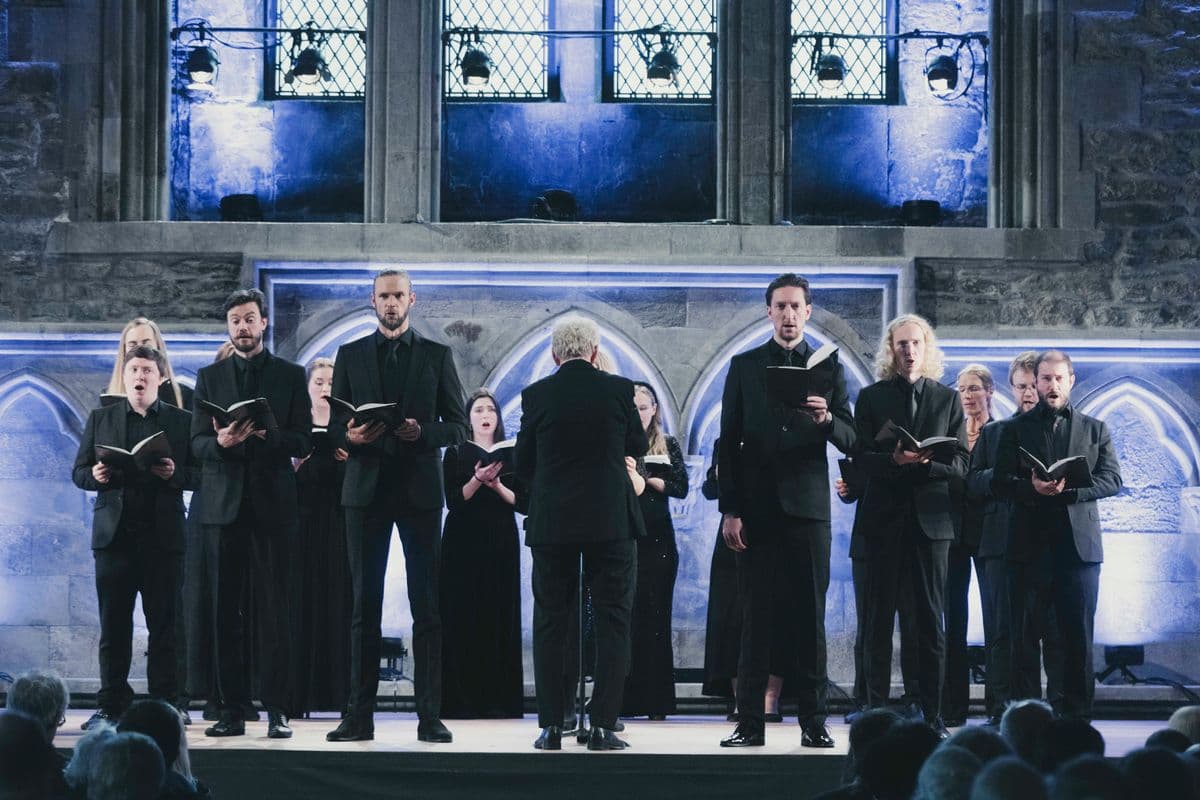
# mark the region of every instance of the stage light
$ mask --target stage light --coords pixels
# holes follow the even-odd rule
[[[323,80],[331,80],[332,76],[323,55],[318,47],[314,45],[303,49],[294,60],[292,68],[284,76],[285,83],[292,84],[294,79],[305,85],[314,85]]]
[[[675,84],[677,74],[680,68],[679,62],[668,44],[664,43],[663,47],[652,58],[647,67],[647,80],[655,87],[663,88]]]
[[[956,59],[947,54],[942,54],[933,59],[926,68],[925,73],[929,90],[936,95],[948,94],[956,90],[958,83],[958,65]]]
[[[815,71],[818,82],[823,89],[832,90],[840,88],[844,81],[847,71],[844,59],[839,53],[832,51],[818,55],[816,60]]]
[[[1103,683],[1107,678],[1115,672],[1119,672],[1122,678],[1127,682],[1134,685],[1146,682],[1130,672],[1129,667],[1143,665],[1145,657],[1144,646],[1140,645],[1118,645],[1116,646],[1105,646],[1104,653],[1106,668],[1095,676],[1097,682]]]
[[[186,69],[190,81],[194,84],[210,84],[215,78],[220,61],[214,49],[206,45],[199,45],[191,48],[186,61]]]
[[[463,83],[469,86],[483,86],[489,84],[492,61],[485,51],[478,47],[471,47],[465,51],[460,62]]]

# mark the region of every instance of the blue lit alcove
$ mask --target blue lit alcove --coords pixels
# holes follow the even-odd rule
[[[207,86],[189,85],[182,69],[186,47],[173,48],[170,140],[171,220],[218,220],[221,197],[234,194],[254,194],[267,221],[363,221],[364,99],[267,98],[264,87],[265,56],[262,50],[216,46],[221,61],[215,80]],[[182,0],[174,5],[173,25],[201,17],[218,27],[262,26],[269,3],[234,0]],[[243,44],[262,41],[257,34],[220,34],[226,41]]]

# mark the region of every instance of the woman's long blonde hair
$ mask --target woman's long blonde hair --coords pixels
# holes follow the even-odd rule
[[[140,325],[145,325],[151,329],[155,342],[154,346],[162,355],[166,367],[161,379],[170,380],[177,408],[183,408],[182,394],[179,385],[176,380],[164,340],[160,330],[154,321],[144,317],[136,317],[127,323],[122,330],[118,343],[118,347],[107,392],[111,394],[124,394],[123,371],[125,352],[125,337],[131,329]]]
[[[893,335],[898,328],[907,324],[915,324],[922,330],[925,340],[925,353],[921,376],[939,381],[945,371],[944,354],[937,344],[937,337],[931,325],[924,317],[914,314],[904,314],[891,321],[882,337],[875,358],[876,375],[881,380],[887,380],[896,376],[895,355],[893,349]]]
[[[649,443],[648,455],[667,455],[668,451],[661,425],[661,419],[659,406],[655,392],[650,385],[642,382],[635,382],[635,399],[639,393],[645,395],[653,403],[655,408],[654,413],[646,429],[646,433]]]

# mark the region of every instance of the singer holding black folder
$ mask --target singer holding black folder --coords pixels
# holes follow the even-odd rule
[[[128,679],[132,656],[134,603],[141,592],[149,636],[147,675],[150,695],[175,704],[179,690],[175,649],[184,645],[176,641],[175,612],[181,578],[184,532],[183,490],[190,487],[190,414],[159,400],[159,385],[166,370],[166,358],[156,349],[139,345],[125,352],[121,374],[125,401],[91,411],[73,468],[73,482],[82,489],[98,492],[94,507],[92,542],[100,620],[99,660],[101,685],[97,695],[98,710],[84,725],[85,730],[105,721],[113,724],[134,698]],[[131,468],[116,470],[97,460],[97,446],[109,445],[131,451],[134,445],[160,432],[167,440],[169,456],[157,459],[147,469]]]
[[[911,591],[912,611],[916,619],[919,697],[924,720],[943,738],[949,736],[940,715],[945,662],[944,600],[949,547],[955,533],[948,480],[965,477],[967,464],[966,448],[952,445],[938,462],[932,450],[908,451],[889,430],[898,424],[922,442],[935,437],[958,437],[965,417],[956,391],[938,382],[945,369],[932,327],[920,316],[909,314],[891,320],[882,338],[876,358],[877,382],[861,390],[854,410],[860,451],[855,460],[866,480],[854,523],[858,549],[852,556],[864,560],[865,595],[864,604],[863,664],[868,707],[886,705],[891,682],[892,636],[902,591]]]
[[[225,300],[224,313],[234,355],[198,371],[192,427],[192,447],[201,463],[203,490],[200,498],[199,521],[203,525],[215,605],[215,639],[221,712],[219,720],[205,731],[207,736],[225,737],[245,734],[245,710],[251,701],[251,679],[244,630],[249,608],[247,586],[253,580],[260,633],[257,666],[261,699],[268,712],[268,737],[291,738],[286,702],[290,679],[289,666],[290,594],[287,587],[288,561],[298,533],[297,486],[291,459],[305,457],[311,450],[311,406],[303,367],[270,353],[262,342],[268,323],[264,294],[255,288],[235,291]],[[228,408],[238,401],[264,397],[277,424],[272,430],[257,428],[248,420],[220,427],[205,404]]]
[[[800,666],[795,684],[803,747],[834,747],[826,727],[826,675],[825,604],[830,574],[831,533],[827,446],[831,442],[845,454],[854,451],[855,434],[842,367],[835,352],[825,359],[829,395],[811,395],[800,407],[787,407],[767,394],[767,370],[772,367],[808,365],[814,352],[802,333],[812,311],[808,280],[790,273],[774,278],[765,291],[767,314],[774,328],[770,341],[732,358],[723,390],[718,474],[722,532],[726,545],[737,553],[738,583],[743,612],[742,642],[737,677],[738,724],[733,734],[720,742],[723,747],[761,746],[765,743],[763,702],[770,666],[774,630],[779,612],[795,603],[800,610],[793,622]]]
[[[378,689],[383,597],[392,530],[395,525],[404,552],[408,594],[413,620],[414,689],[418,718],[418,740],[446,744],[453,737],[440,720],[442,639],[438,597],[441,515],[443,495],[439,448],[461,444],[468,434],[461,387],[450,348],[419,335],[411,326],[409,314],[417,299],[407,272],[391,269],[375,274],[370,301],[379,322],[375,332],[340,347],[335,360],[333,396],[358,407],[366,403],[399,403],[401,424],[390,426],[383,422],[361,423],[335,406],[329,428],[334,444],[350,452],[342,494],[354,598],[351,628],[351,692],[347,716],[325,739],[340,742],[374,739],[374,709]]]
[[[1016,666],[1034,660],[1039,637],[1034,610],[1045,605],[1053,606],[1062,646],[1063,676],[1062,715],[1090,718],[1095,684],[1092,656],[1093,631],[1103,550],[1097,500],[1118,494],[1123,480],[1106,424],[1081,413],[1069,403],[1076,376],[1069,355],[1052,349],[1039,356],[1035,367],[1039,404],[1031,411],[1007,422],[1001,431],[992,484],[997,494],[1012,500],[1007,556],[1010,563],[1008,596],[1013,627],[1013,662]],[[1025,449],[1046,464],[1073,456],[1085,456],[1090,470],[1090,486],[1070,486],[1067,479],[1044,481],[1021,463],[1018,448]],[[1013,700],[1040,696],[1040,687],[1026,670],[1016,670],[1013,676]]]

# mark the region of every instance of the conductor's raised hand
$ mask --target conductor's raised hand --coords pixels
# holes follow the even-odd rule
[[[726,545],[731,549],[738,552],[746,550],[746,545],[743,533],[743,526],[742,519],[737,516],[727,514],[723,516],[721,532]]]
[[[347,422],[347,439],[351,445],[360,446],[370,444],[377,440],[386,430],[386,426],[383,422],[365,423],[356,426],[353,418]]]
[[[234,447],[242,443],[255,433],[252,420],[247,419],[240,422],[232,422],[222,429],[214,418],[213,425],[216,432],[218,445],[226,449]]]

